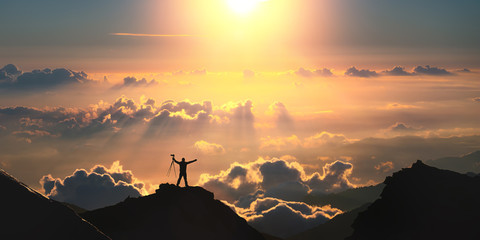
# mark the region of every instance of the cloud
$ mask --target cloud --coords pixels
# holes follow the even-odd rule
[[[480,97],[476,97],[472,99],[474,102],[480,102]]]
[[[428,65],[424,66],[426,67],[420,66],[418,66],[414,69],[414,73],[418,74],[429,75],[440,76],[449,75],[453,75],[453,74],[445,69],[440,68],[436,67],[431,67]]]
[[[60,68],[52,70],[47,68],[42,70],[35,70],[28,72],[21,73],[14,65],[10,64],[0,70],[0,88],[21,90],[32,89],[45,89],[70,84],[79,84],[91,82],[88,78],[87,74],[83,72],[77,72],[64,68]]]
[[[269,111],[276,117],[275,121],[277,128],[286,131],[290,131],[294,129],[294,123],[293,118],[292,118],[284,104],[280,102],[275,102],[269,106]]]
[[[157,84],[159,83],[154,80],[153,79],[149,82],[144,78],[143,78],[140,80],[138,80],[134,77],[125,77],[122,84],[115,85],[113,88],[132,87],[147,87],[152,86]]]
[[[333,74],[330,69],[324,68],[322,69],[310,70],[302,68],[299,68],[296,72],[295,70],[295,74],[302,77],[313,77],[318,76],[329,77],[333,76]]]
[[[312,193],[332,192],[336,191],[345,190],[356,186],[350,182],[348,178],[353,172],[353,164],[336,160],[337,161],[324,165],[323,170],[324,174],[314,173],[308,178],[307,183],[311,188],[314,192]]]
[[[7,64],[7,65],[0,69],[0,84],[5,83],[9,83],[13,81],[20,75],[21,75],[22,71],[19,70],[15,65],[11,64]]]
[[[225,150],[223,146],[219,144],[214,143],[210,143],[203,140],[202,140],[195,142],[194,147],[197,150],[201,153],[207,155],[216,155],[225,153]]]
[[[171,74],[175,76],[186,75],[196,75],[200,76],[202,75],[206,75],[207,72],[206,69],[201,69],[203,70],[195,70],[188,72],[190,71],[185,71],[181,70],[173,73]]]
[[[229,206],[237,212],[241,216],[246,219],[248,223],[258,230],[275,236],[285,238],[304,231],[319,225],[329,220],[335,216],[342,213],[342,211],[328,206],[321,207],[311,206],[301,202],[286,201],[279,199],[267,197],[262,198],[258,198],[249,205],[243,208],[228,204]]]
[[[364,78],[375,77],[379,75],[374,71],[369,70],[365,69],[359,70],[355,67],[352,67],[348,69],[347,70],[345,73],[346,76],[356,77],[360,77]]]
[[[394,168],[394,166],[393,162],[389,161],[385,162],[382,162],[374,166],[374,168],[378,171],[385,173],[391,172]]]
[[[67,176],[63,179],[59,178],[53,178],[50,174],[42,177],[40,181],[47,197],[62,202],[68,202],[89,210],[95,209],[115,204],[122,201],[128,197],[137,197],[147,193],[144,186],[144,183],[135,178],[130,170],[124,170],[119,161],[115,161],[110,168],[101,165],[96,165],[89,171],[82,169],[77,169],[72,175]]]
[[[157,105],[154,100],[143,97],[139,103],[129,98],[123,96],[116,99],[114,103],[108,104],[102,101],[87,108],[76,108],[48,107],[41,109],[29,107],[14,107],[0,108],[0,121],[9,134],[27,134],[39,137],[55,136],[62,138],[78,138],[100,134],[114,134],[127,132],[136,126],[148,128],[143,137],[152,137],[165,135],[172,136],[181,136],[186,132],[216,130],[237,138],[248,137],[254,132],[254,116],[252,112],[253,105],[251,101],[237,102],[214,107],[210,101],[205,101],[201,103],[194,103],[187,101],[176,102],[170,100]],[[30,134],[28,133],[50,133],[48,134]]]
[[[420,130],[409,126],[407,124],[400,122],[398,122],[388,128],[390,131],[399,132],[408,132],[416,131]]]
[[[121,36],[140,37],[190,37],[195,36],[197,35],[181,34],[153,34],[135,33],[110,33],[110,35],[117,36]]]
[[[407,109],[417,109],[421,107],[419,107],[414,105],[410,105],[397,103],[390,103],[385,106],[379,108],[379,109],[386,110],[390,110]]]
[[[312,148],[327,144],[332,145],[341,145],[351,143],[357,140],[352,139],[349,139],[345,136],[342,134],[335,134],[327,132],[323,132],[319,133],[305,139],[304,143],[304,147],[308,148]]]
[[[465,69],[457,70],[457,72],[466,73],[471,73],[472,71],[470,69],[464,68]]]
[[[246,69],[248,70],[244,70],[243,73],[243,77],[246,78],[254,78],[256,74],[254,71],[250,70]]]
[[[276,158],[268,160],[260,158],[255,161],[244,164],[234,163],[226,170],[221,171],[218,175],[202,174],[198,184],[214,192],[219,199],[225,200],[234,203],[239,206],[244,206],[248,205],[258,197],[269,197],[278,198],[291,201],[300,201],[311,192],[320,193],[326,193],[339,191],[354,187],[348,178],[352,173],[353,167],[352,163],[343,162],[338,160],[331,163],[327,163],[323,168],[323,173],[314,172],[310,175],[307,175],[302,165],[295,161],[288,161]]]
[[[292,135],[288,137],[280,137],[274,138],[269,136],[260,138],[260,144],[259,148],[262,149],[273,149],[280,150],[288,148],[297,147],[302,146],[302,142],[296,135]]]
[[[391,70],[386,70],[385,69],[384,74],[391,76],[411,76],[412,74],[413,73],[406,72],[403,67],[398,66],[396,67],[395,67]]]
[[[194,70],[189,73],[192,75],[206,75],[207,72],[206,69],[201,69],[203,70]]]
[[[299,147],[306,148],[315,148],[327,145],[332,146],[336,146],[348,144],[357,141],[356,139],[350,139],[342,134],[336,134],[327,132],[323,131],[325,132],[318,133],[312,136],[304,138],[303,140],[298,138],[295,134],[287,137],[273,137],[269,136],[260,138],[260,149],[273,149],[277,150],[297,148]]]

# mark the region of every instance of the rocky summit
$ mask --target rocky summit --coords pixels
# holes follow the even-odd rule
[[[189,187],[183,188],[168,184],[161,184],[154,194],[137,198],[128,198],[116,205],[82,213],[83,217],[92,223],[114,240],[121,239],[216,239],[233,239],[237,240],[244,239],[252,240],[264,238],[261,234],[247,224],[248,223],[222,202],[214,199],[214,194],[200,187]]]

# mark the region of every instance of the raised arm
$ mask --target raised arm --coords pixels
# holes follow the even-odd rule
[[[189,164],[197,161],[197,159],[195,159],[193,160],[186,163]]]
[[[176,162],[178,164],[181,162],[176,161],[175,157],[176,156],[172,155],[172,160]]]

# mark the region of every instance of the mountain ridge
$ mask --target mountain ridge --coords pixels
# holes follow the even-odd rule
[[[49,199],[16,179],[0,168],[0,186],[3,195],[0,199],[1,213],[1,235],[2,239],[90,239],[107,240],[111,239],[101,232],[94,226],[80,217],[71,209],[56,201]]]

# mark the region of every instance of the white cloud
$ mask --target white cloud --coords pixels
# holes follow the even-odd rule
[[[144,183],[134,177],[133,173],[129,170],[124,170],[119,161],[115,161],[110,168],[98,164],[88,171],[84,169],[77,169],[72,175],[67,176],[63,179],[59,178],[54,178],[49,174],[44,176],[40,181],[46,195],[51,198],[58,201],[71,203],[86,209],[91,210],[115,204],[122,201],[129,196],[132,197],[137,197],[147,193]]]
[[[326,193],[339,191],[354,187],[348,178],[352,174],[353,166],[351,163],[343,162],[338,160],[327,164],[323,167],[323,173],[314,172],[310,175],[307,175],[302,165],[296,161],[288,161],[275,158],[268,160],[260,158],[255,161],[244,164],[236,163],[232,164],[227,170],[221,171],[218,175],[202,174],[198,184],[215,193],[217,198],[240,204],[245,204],[246,199],[253,200],[261,191],[261,195],[270,197],[279,198],[286,200],[300,200],[308,194],[312,192],[319,193]]]
[[[206,141],[202,140],[198,141],[197,140],[194,144],[194,148],[200,152],[201,153],[207,155],[216,155],[225,153],[225,150],[223,146],[219,144],[214,143],[210,143]]]
[[[238,214],[246,219],[248,223],[260,231],[279,237],[285,238],[304,231],[327,221],[337,215],[342,213],[342,211],[328,206],[321,207],[311,206],[301,202],[286,201],[279,199],[266,197],[264,198],[258,198],[247,206],[243,208],[235,206],[230,204],[230,207],[235,210]]]

